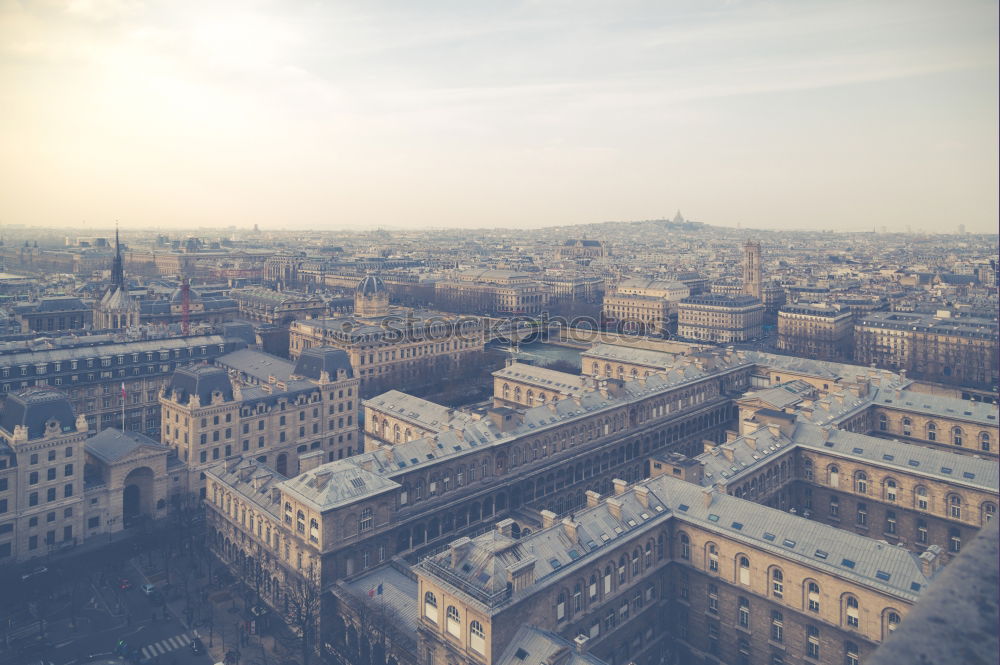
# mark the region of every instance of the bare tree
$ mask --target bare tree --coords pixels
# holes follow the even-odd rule
[[[302,665],[308,665],[310,655],[315,649],[313,636],[318,636],[318,625],[321,614],[323,592],[318,569],[311,563],[308,569],[298,574],[287,575],[284,594],[287,605],[287,618],[289,625],[298,636],[301,644]]]

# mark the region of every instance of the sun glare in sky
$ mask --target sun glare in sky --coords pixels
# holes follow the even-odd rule
[[[998,213],[997,3],[986,0],[954,2],[685,1],[563,2],[213,2],[116,0],[0,2],[0,223],[65,225],[120,219],[125,226],[259,225],[265,228],[402,226],[525,227],[672,216],[677,208],[705,223],[750,227],[863,230],[872,228],[995,231]]]

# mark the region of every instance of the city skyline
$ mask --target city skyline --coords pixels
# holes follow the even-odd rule
[[[71,226],[82,220],[121,220],[122,226],[308,228],[527,228],[673,216],[677,208],[707,224],[744,228],[868,230],[944,229],[963,224],[969,232],[995,232],[997,213],[996,5],[980,1],[958,4],[682,3],[615,6],[525,3],[514,7],[339,5],[335,8],[261,2],[204,6],[186,3],[72,2],[0,7],[0,77],[4,78],[0,173],[9,189],[0,213],[3,224]]]

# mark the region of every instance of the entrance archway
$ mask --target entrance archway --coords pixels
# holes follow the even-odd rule
[[[154,498],[153,493],[154,473],[149,467],[140,467],[132,470],[126,477],[123,484],[122,507],[122,515],[123,523],[126,528],[135,523],[142,516],[154,517]]]

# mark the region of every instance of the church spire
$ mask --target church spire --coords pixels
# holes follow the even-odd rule
[[[111,281],[113,287],[124,288],[125,284],[123,265],[120,249],[119,234],[118,228],[116,223],[115,250],[115,259],[114,257],[111,273]]]

